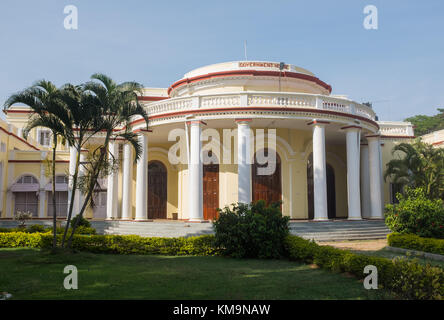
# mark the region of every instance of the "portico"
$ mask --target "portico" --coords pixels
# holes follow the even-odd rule
[[[109,144],[108,156],[113,158],[117,166],[103,184],[105,214],[102,218],[95,209],[89,209],[86,214],[87,218],[97,219],[137,221],[152,221],[158,219],[176,219],[193,222],[203,222],[217,217],[217,209],[238,202],[246,203],[263,199],[268,203],[281,200],[283,214],[297,220],[327,221],[334,219],[383,219],[383,206],[388,197],[388,185],[383,180],[383,167],[390,159],[390,148],[400,141],[405,141],[413,137],[413,130],[410,123],[389,123],[378,121],[373,108],[343,96],[332,95],[330,86],[305,69],[285,64],[282,70],[279,63],[246,62],[228,62],[195,69],[167,88],[145,88],[139,99],[149,114],[149,131],[145,128],[142,120],[134,117],[131,130],[137,134],[142,151],[140,159],[135,163],[133,146],[117,139]],[[14,206],[14,190],[21,190],[19,186],[11,187],[17,180],[11,179],[7,203],[10,212]],[[76,150],[70,149],[65,165],[71,169],[77,158]],[[42,193],[43,202],[39,206],[39,216],[46,217],[47,201]],[[81,161],[85,161],[86,150],[81,152]],[[18,167],[20,162],[14,158],[11,163]],[[77,199],[74,205],[78,207],[81,201]],[[34,176],[39,180],[40,171]]]

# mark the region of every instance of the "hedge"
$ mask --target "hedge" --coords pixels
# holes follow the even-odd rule
[[[406,234],[392,233],[388,235],[388,243],[390,246],[420,251],[437,254],[444,255],[444,239],[427,238],[423,238],[413,234]]]
[[[420,265],[416,260],[410,261],[406,259],[398,259],[391,260],[386,258],[376,257],[353,253],[349,251],[327,246],[321,246],[312,241],[306,240],[296,236],[288,236],[285,241],[288,257],[292,260],[302,261],[308,263],[313,263],[323,268],[338,272],[347,272],[352,274],[361,280],[367,275],[363,273],[364,267],[368,265],[373,265],[377,267],[378,273],[378,284],[381,288],[385,288],[397,294],[399,298],[412,299],[444,299],[444,270],[438,267],[434,267],[429,265]]]
[[[214,236],[208,235],[184,238],[141,237],[136,235],[96,235],[90,236],[77,234],[73,236],[72,248],[75,250],[96,253],[131,254],[153,254],[176,255],[216,255],[219,253],[214,244]],[[53,238],[51,233],[38,233],[10,232],[8,233],[0,233],[0,247],[22,247],[45,248],[51,248]],[[61,242],[62,235],[58,235],[58,241]]]
[[[427,265],[420,265],[416,260],[410,261],[406,259],[389,259],[358,254],[328,246],[321,246],[311,241],[295,236],[290,235],[285,240],[285,254],[291,260],[295,260],[307,263],[314,263],[323,268],[338,272],[349,272],[361,280],[366,276],[363,272],[365,266],[370,265],[376,266],[378,271],[378,283],[381,288],[385,288],[397,294],[398,298],[413,299],[444,299],[444,269]],[[189,255],[197,255],[204,256],[221,254],[222,250],[216,247],[214,235],[208,235],[185,238],[160,238],[154,237],[148,238],[135,235],[74,235],[72,247],[77,250],[95,253],[136,254]],[[50,248],[52,244],[52,235],[48,233],[36,233],[10,232],[8,233],[0,233],[0,247],[19,247]],[[61,241],[61,235],[58,235],[58,240]]]

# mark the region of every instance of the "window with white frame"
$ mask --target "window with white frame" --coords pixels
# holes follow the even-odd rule
[[[2,142],[1,141],[0,148],[0,152],[6,152],[6,143]]]
[[[55,192],[56,212],[56,217],[66,217],[66,215],[68,207],[68,192],[66,191],[57,191]],[[54,209],[53,204],[53,199],[52,192],[47,192],[49,193],[48,202],[48,216],[52,217]]]
[[[25,175],[18,179],[16,183],[19,184],[37,184],[38,182],[38,180],[34,177],[30,175]]]
[[[68,184],[68,176],[62,175],[58,175],[60,176],[56,176],[56,184]]]
[[[41,145],[46,146],[50,146],[51,131],[49,130],[40,130],[38,134],[38,141]]]
[[[15,212],[19,211],[26,212],[31,212],[33,217],[36,217],[38,213],[38,200],[37,193],[35,192],[16,192],[15,194],[14,192],[15,198]]]

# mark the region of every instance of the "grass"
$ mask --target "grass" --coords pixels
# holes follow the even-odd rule
[[[230,299],[380,299],[391,298],[385,290],[365,290],[363,284],[355,278],[342,274],[336,274],[308,265],[282,260],[235,259],[220,257],[165,256],[105,255],[86,253],[63,253],[53,254],[35,249],[21,248],[9,249],[0,249],[0,291],[10,292],[14,299]],[[67,290],[63,288],[64,277],[63,270],[65,266],[72,264],[78,268],[78,290]]]

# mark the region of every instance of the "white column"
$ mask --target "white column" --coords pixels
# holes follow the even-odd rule
[[[347,174],[348,218],[350,220],[362,220],[361,214],[360,191],[360,128],[347,128],[346,131],[347,164]]]
[[[380,139],[380,143],[378,144],[378,148],[380,163],[379,161],[380,167],[380,172],[381,180],[380,178],[381,184],[381,209],[384,214],[385,203],[384,205],[384,188],[383,165],[382,148],[383,144]]]
[[[123,176],[122,181],[123,179],[122,192],[122,213],[121,220],[127,220],[132,219],[132,208],[131,204],[132,194],[132,164],[133,160],[132,155],[132,145],[125,143],[123,151]]]
[[[68,195],[68,199],[67,214],[69,213],[69,209],[71,200],[71,196],[73,187],[73,176],[75,171],[77,154],[77,149],[74,147],[70,147],[69,166],[69,180]],[[75,217],[78,213],[79,212],[78,201],[79,190],[76,190],[76,193],[73,206],[72,217]]]
[[[191,121],[190,126],[190,163],[188,164],[189,176],[189,188],[188,192],[189,196],[189,221],[199,221],[203,220],[203,170],[201,158],[201,125],[201,121]]]
[[[107,179],[107,212],[106,219],[110,220],[113,219],[117,219],[118,215],[117,216],[118,207],[117,209],[118,203],[118,177],[119,173],[118,170],[114,172],[111,172]],[[119,144],[116,142],[109,142],[109,157],[113,157],[117,162],[119,158]]]
[[[136,189],[136,220],[145,220],[148,218],[147,213],[147,202],[148,180],[148,139],[147,135],[142,132],[139,137],[139,142],[142,147],[142,151],[141,156],[137,163]]]
[[[46,194],[45,188],[47,180],[46,178],[45,171],[45,167],[42,162],[40,169],[39,190],[39,207],[38,216],[39,218],[43,218],[47,216]],[[41,152],[41,160],[45,159],[47,155],[47,152]],[[52,158],[52,153],[51,156]]]
[[[370,203],[370,186],[369,163],[369,150],[368,145],[364,144],[361,147],[361,185],[360,183],[361,189],[361,210],[363,218],[370,218],[371,214]]]
[[[238,145],[237,143],[238,151],[238,202],[243,203],[249,204],[252,200],[251,187],[251,163],[250,142],[251,138],[249,120],[237,120],[238,130]]]
[[[380,145],[380,136],[372,136],[367,138],[369,146],[369,165],[370,187],[370,208],[371,212],[370,217],[372,219],[383,219],[382,202],[381,181],[382,173],[381,175],[380,152],[379,153]]]
[[[314,220],[317,221],[328,220],[327,192],[326,173],[326,165],[325,142],[325,124],[315,123],[313,126],[313,172],[314,194]]]

